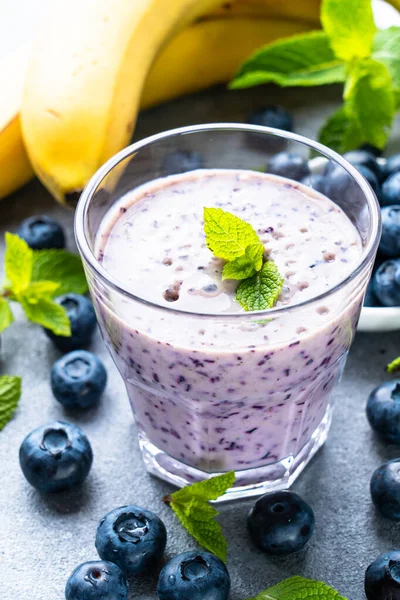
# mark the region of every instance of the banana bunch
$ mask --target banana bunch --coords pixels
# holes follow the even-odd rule
[[[218,83],[229,81],[242,61],[255,49],[280,37],[285,37],[319,27],[319,0],[156,0],[59,0],[51,3],[32,51],[23,50],[0,67],[0,75],[8,82],[6,98],[0,108],[0,198],[9,194],[28,181],[34,172],[60,203],[73,205],[82,189],[93,174],[108,158],[128,144],[131,138],[139,109],[146,108],[184,94],[192,93]]]

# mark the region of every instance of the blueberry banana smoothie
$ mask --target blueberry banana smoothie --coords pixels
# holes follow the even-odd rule
[[[104,216],[96,238],[96,255],[106,272],[141,300],[134,302],[92,283],[92,293],[104,339],[125,381],[142,444],[169,459],[167,470],[174,468],[178,474],[187,467],[186,479],[232,469],[238,472],[259,469],[259,481],[264,481],[266,466],[275,481],[323,444],[329,426],[331,393],[341,373],[359,315],[364,289],[361,285],[337,291],[316,302],[307,302],[330,290],[353,271],[364,249],[359,233],[345,213],[328,198],[292,180],[253,171],[204,169],[154,180],[125,194]],[[264,255],[275,262],[285,283],[272,313],[246,313],[234,298],[238,282],[221,277],[224,261],[213,256],[206,244],[203,223],[203,207],[221,207],[252,225],[264,245]]]

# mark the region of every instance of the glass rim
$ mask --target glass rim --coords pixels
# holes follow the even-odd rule
[[[322,301],[343,288],[357,277],[364,269],[370,261],[378,247],[381,231],[381,218],[380,207],[376,196],[368,182],[359,171],[338,153],[318,142],[298,134],[274,128],[247,124],[223,122],[224,123],[209,123],[176,128],[155,134],[142,139],[128,146],[117,153],[102,165],[91,178],[83,190],[76,208],[74,223],[75,239],[81,255],[85,261],[105,284],[124,296],[152,308],[172,313],[211,319],[233,319],[254,318],[254,314],[263,316],[274,317],[303,308]],[[143,148],[164,139],[177,137],[195,133],[213,132],[230,131],[261,134],[273,136],[296,142],[315,150],[327,158],[334,161],[347,171],[350,176],[354,179],[364,194],[371,212],[371,218],[372,228],[369,239],[359,260],[349,274],[332,287],[318,295],[298,303],[259,311],[214,313],[191,311],[162,305],[138,296],[131,291],[120,281],[107,272],[98,260],[92,250],[87,238],[85,224],[90,201],[100,184],[117,165]]]

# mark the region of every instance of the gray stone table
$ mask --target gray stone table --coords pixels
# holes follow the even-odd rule
[[[7,600],[62,600],[65,580],[78,563],[95,558],[94,537],[97,521],[110,509],[130,502],[154,509],[164,520],[168,530],[167,557],[197,546],[160,499],[172,487],[146,474],[142,464],[131,414],[123,384],[97,333],[92,348],[106,363],[109,373],[109,384],[99,407],[84,414],[66,414],[53,398],[49,384],[49,368],[58,355],[39,327],[27,323],[17,310],[17,320],[2,336],[0,372],[23,375],[23,394],[16,416],[0,433],[0,598]],[[313,505],[317,524],[315,534],[304,551],[288,558],[269,558],[253,548],[246,533],[246,516],[252,500],[221,505],[221,522],[229,543],[228,565],[232,580],[231,600],[243,600],[283,578],[297,574],[328,582],[350,600],[363,600],[363,570],[380,552],[400,546],[400,525],[383,519],[376,514],[369,497],[369,479],[376,466],[400,453],[400,449],[380,443],[369,428],[365,415],[365,402],[370,389],[388,377],[383,370],[387,361],[400,353],[399,334],[359,334],[352,348],[343,380],[337,393],[336,411],[328,441],[293,487]],[[184,124],[223,120],[242,121],[251,110],[265,103],[282,102],[296,114],[296,131],[314,136],[324,116],[337,106],[339,93],[337,89],[325,90],[281,91],[273,87],[238,93],[229,93],[222,89],[180,100],[142,115],[136,133],[136,138]],[[82,426],[92,442],[95,457],[92,472],[81,491],[50,498],[41,497],[23,478],[18,463],[18,448],[25,435],[33,428],[52,419],[68,419]],[[0,204],[1,239],[5,230],[14,231],[20,220],[32,214],[47,213],[60,220],[68,231],[68,246],[73,249],[72,215],[57,205],[37,182],[33,182],[20,192]],[[155,599],[156,579],[155,574],[132,582],[130,598]],[[395,136],[391,148],[398,146]]]

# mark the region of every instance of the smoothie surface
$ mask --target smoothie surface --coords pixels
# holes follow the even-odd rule
[[[265,255],[274,261],[284,279],[284,285],[276,306],[296,304],[317,296],[336,285],[352,271],[362,252],[362,243],[357,230],[342,210],[326,197],[294,181],[258,172],[233,170],[200,170],[155,180],[136,189],[124,196],[106,215],[97,239],[97,256],[107,271],[137,296],[154,303],[186,311],[208,313],[243,312],[242,308],[235,300],[235,292],[238,282],[231,280],[222,281],[221,272],[225,262],[214,257],[206,245],[203,224],[203,207],[219,207],[236,215],[253,226],[264,245]]]

